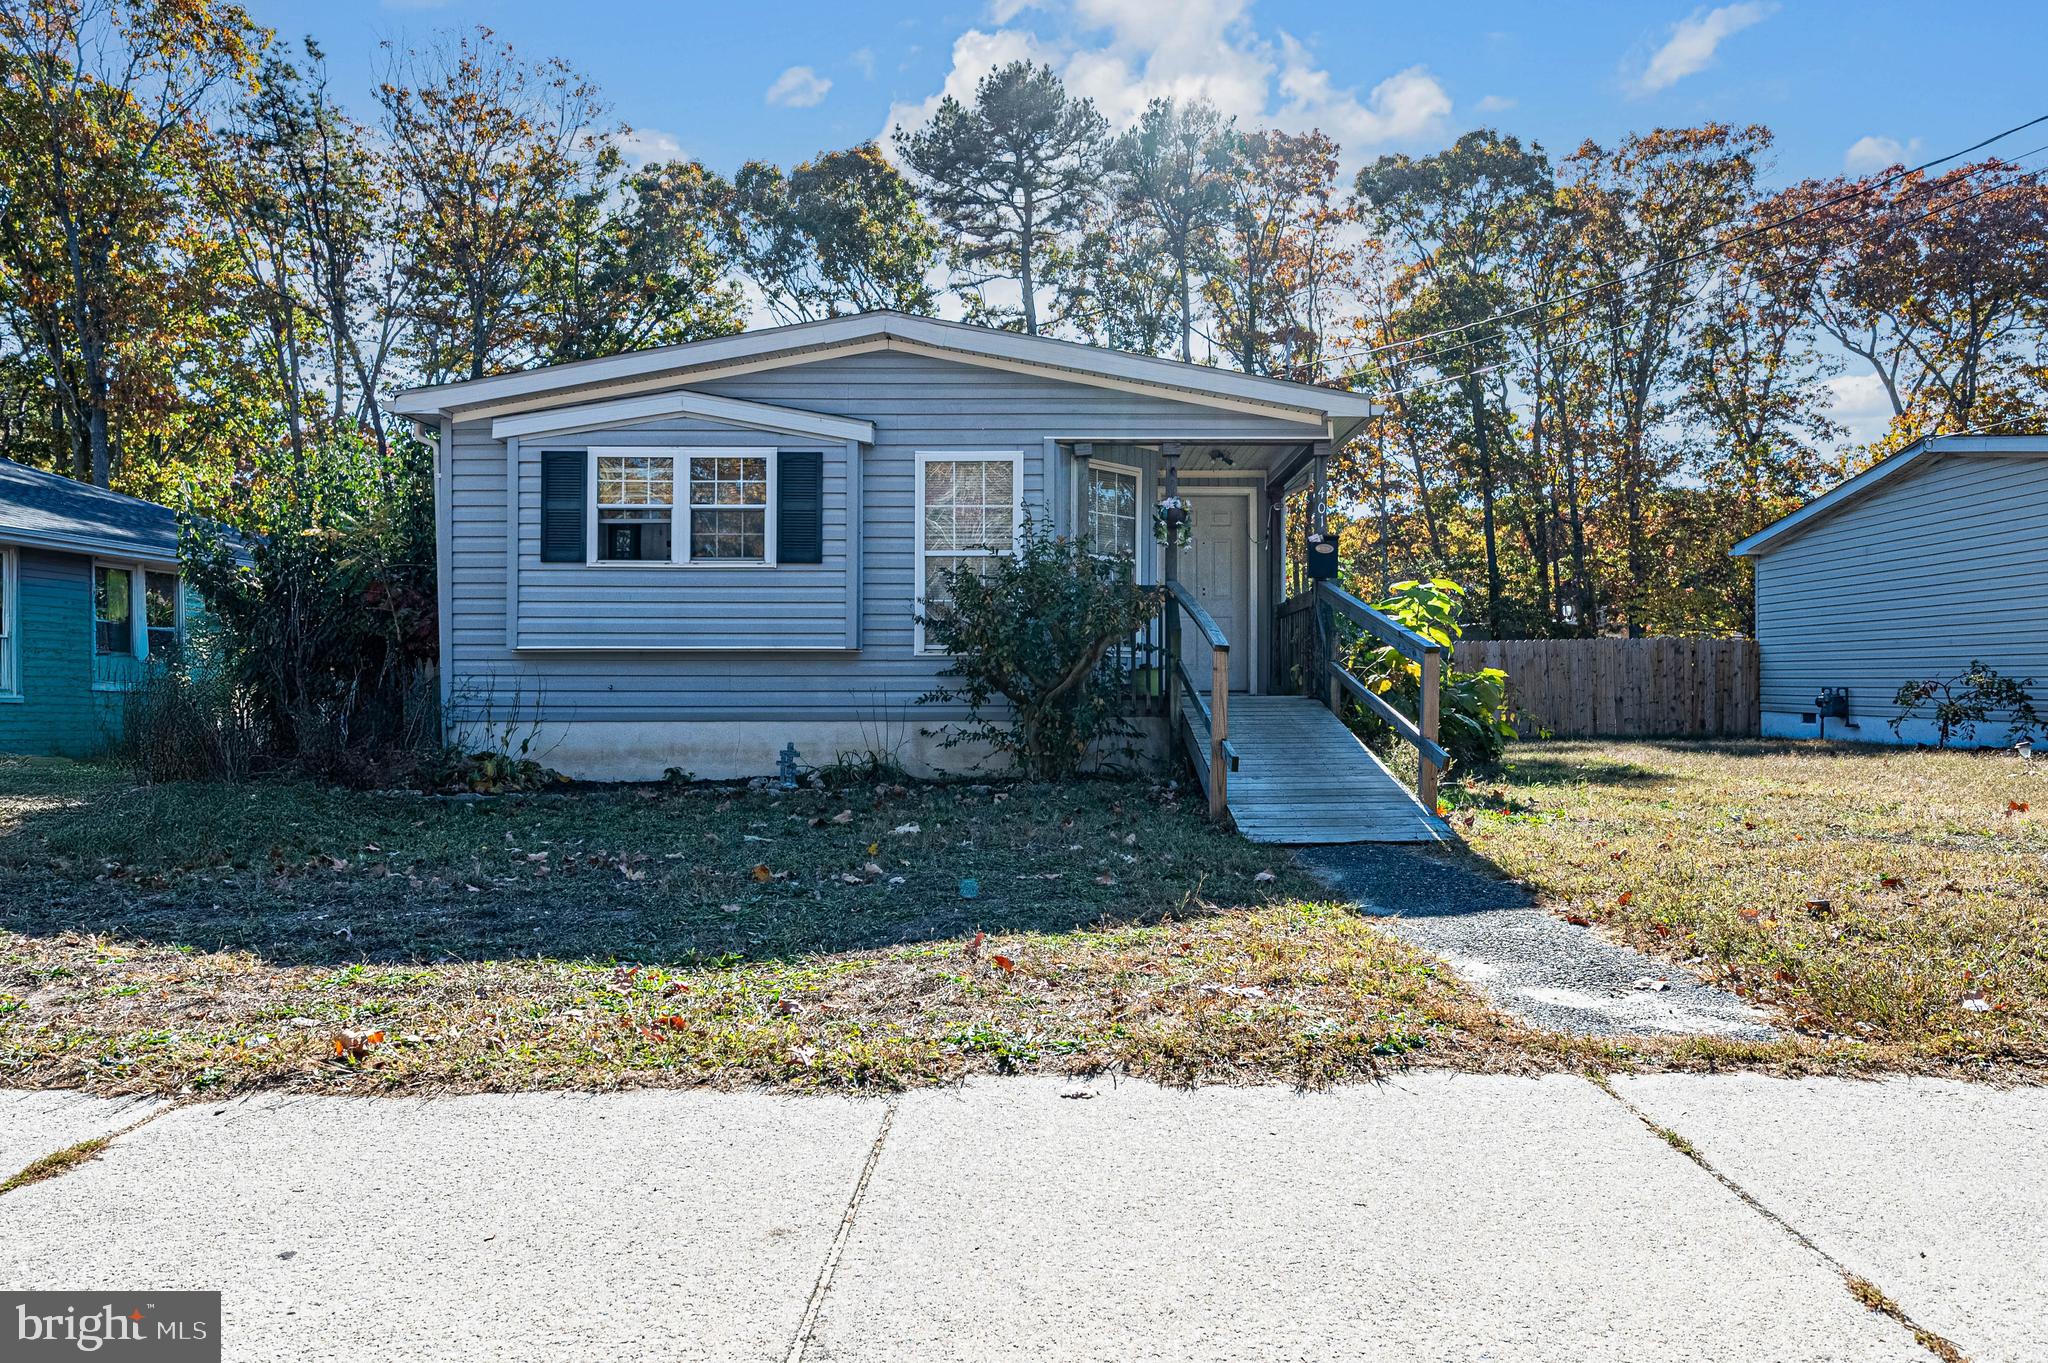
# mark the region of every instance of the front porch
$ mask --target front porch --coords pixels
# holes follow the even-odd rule
[[[1439,649],[1335,586],[1333,546],[1322,566],[1309,563],[1325,526],[1330,443],[1323,441],[1226,442],[1059,441],[1068,502],[1063,524],[1100,546],[1132,555],[1140,581],[1165,587],[1166,606],[1133,643],[1134,707],[1143,715],[1164,719],[1170,743],[1185,756],[1217,819],[1227,816],[1252,841],[1298,844],[1439,841],[1450,835],[1435,811],[1437,780],[1446,756],[1437,742],[1436,681],[1442,662]],[[1354,630],[1367,631],[1416,661],[1424,675],[1424,713],[1404,716],[1342,666],[1340,638]],[[1352,732],[1341,717],[1349,704],[1372,710],[1418,751],[1419,780],[1412,794]],[[1191,532],[1186,546],[1154,537],[1153,508],[1167,497],[1180,501]]]

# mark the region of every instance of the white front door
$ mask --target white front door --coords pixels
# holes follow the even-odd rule
[[[1250,499],[1240,493],[1200,493],[1182,488],[1191,510],[1192,540],[1179,554],[1179,578],[1224,632],[1230,644],[1230,690],[1249,691],[1253,668],[1253,608],[1250,566],[1252,554]],[[1209,653],[1193,623],[1183,618],[1182,646],[1189,670],[1206,692],[1209,679]]]

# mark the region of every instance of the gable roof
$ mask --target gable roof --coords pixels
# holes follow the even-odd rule
[[[155,503],[107,490],[0,458],[0,542],[80,553],[102,554],[130,559],[175,563],[178,557],[178,525],[176,512]]]
[[[1345,435],[1378,410],[1367,397],[1344,390],[1269,378],[1089,345],[889,311],[877,311],[753,331],[401,392],[385,406],[394,415],[417,418],[500,416],[575,401],[596,401],[659,388],[866,350],[889,349],[928,354],[965,363],[1042,372],[1073,381],[1115,387],[1151,389],[1195,404],[1253,409],[1307,424],[1332,425]]]
[[[1751,556],[1777,546],[1820,520],[1865,497],[1917,467],[1925,467],[1944,455],[1963,454],[2048,458],[2048,436],[2022,435],[1956,435],[1928,437],[1890,456],[1730,548],[1730,557]]]

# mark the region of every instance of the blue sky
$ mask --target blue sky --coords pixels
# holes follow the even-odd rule
[[[338,93],[367,120],[380,40],[420,41],[450,27],[487,23],[529,56],[560,55],[600,84],[643,155],[697,157],[726,172],[751,156],[786,164],[914,120],[946,90],[964,94],[992,64],[1022,56],[1049,61],[1116,121],[1127,121],[1151,94],[1206,95],[1243,123],[1322,128],[1343,143],[1348,168],[1383,151],[1428,152],[1475,125],[1492,124],[1565,154],[1588,138],[1608,143],[1630,130],[1714,120],[1767,123],[1777,135],[1773,183],[1929,159],[2048,111],[2048,32],[2039,0],[1974,0],[1946,5],[1885,0],[1735,0],[1731,3],[1385,3],[1380,0],[902,0],[882,5],[839,0],[705,3],[701,0],[355,0],[253,0],[252,14],[286,39],[312,32],[328,51]],[[1881,401],[1875,381],[1851,372],[1836,380],[1838,414],[1863,429]],[[2042,127],[1998,146],[2014,156],[2048,141]]]
[[[1781,176],[1838,172],[1862,139],[1885,139],[1936,154],[2045,110],[2048,29],[2038,3],[1921,4],[1751,0],[1699,7],[1662,3],[1403,4],[1288,0],[990,0],[986,3],[778,1],[774,3],[658,3],[653,0],[384,0],[383,4],[255,0],[253,14],[288,38],[311,31],[328,47],[341,90],[365,107],[379,39],[428,38],[436,29],[486,22],[527,53],[562,55],[596,80],[649,146],[678,147],[724,170],[753,155],[784,162],[873,135],[944,88],[965,89],[991,61],[1024,54],[1049,59],[1116,117],[1158,92],[1207,93],[1244,121],[1322,126],[1345,142],[1349,160],[1388,149],[1427,150],[1475,123],[1493,123],[1561,150],[1636,128],[1709,119],[1766,122],[1778,132]]]

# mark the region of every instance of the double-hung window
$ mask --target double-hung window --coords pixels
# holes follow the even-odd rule
[[[14,549],[0,545],[0,697],[14,698],[20,694],[20,670],[17,641],[18,625],[18,558]]]
[[[146,654],[153,661],[169,661],[176,657],[180,640],[180,578],[175,572],[150,570],[145,573],[145,596]]]
[[[946,573],[965,567],[971,568],[994,557],[1014,554],[1021,528],[1021,457],[1015,452],[936,452],[919,454],[917,485],[919,581],[919,616],[942,616],[947,606]],[[916,644],[921,652],[926,649],[921,623]]]
[[[159,661],[174,660],[180,645],[184,626],[180,575],[175,571],[125,564],[95,563],[93,588],[95,653],[104,657],[133,657]]]
[[[600,455],[596,459],[597,560],[602,561],[642,561],[669,562],[673,560],[674,482],[672,456]]]
[[[1135,569],[1139,551],[1139,479],[1136,471],[1116,466],[1090,463],[1084,485],[1084,534],[1093,553],[1105,556],[1120,556],[1132,560]]]
[[[718,455],[689,459],[689,553],[692,561],[712,560],[767,562],[768,461],[764,456]]]
[[[603,451],[594,453],[595,562],[770,564],[773,457],[769,452],[727,451],[682,454]]]
[[[94,570],[95,651],[101,656],[134,655],[134,570],[127,566],[96,564]]]

